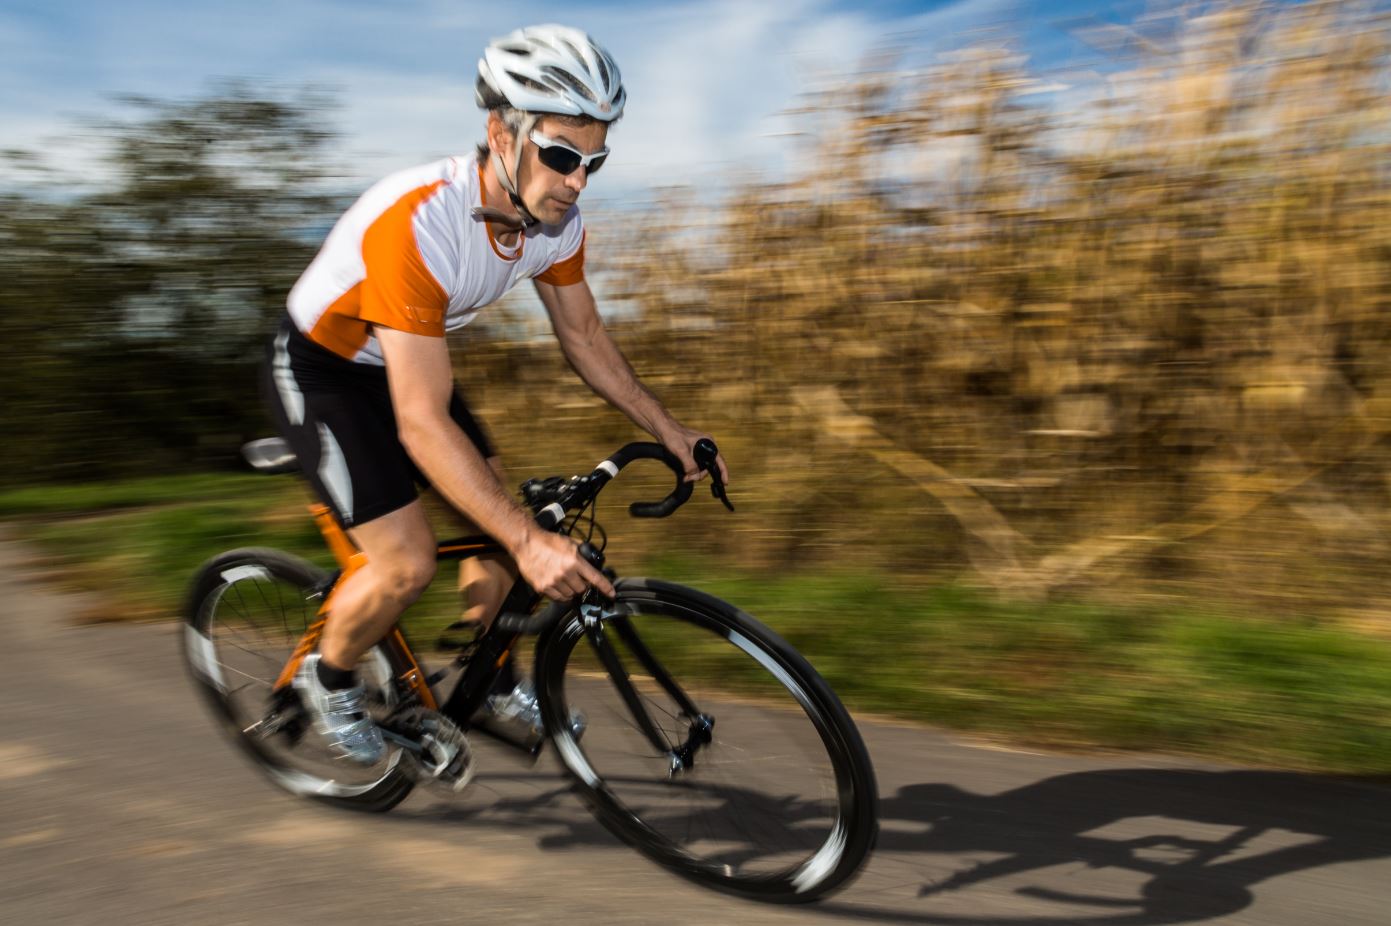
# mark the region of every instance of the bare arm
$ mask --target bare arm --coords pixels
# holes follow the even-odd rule
[[[603,325],[591,290],[585,281],[567,286],[556,286],[535,280],[537,291],[550,316],[556,336],[567,359],[576,372],[594,391],[673,452],[685,466],[687,479],[699,478],[700,473],[690,449],[705,433],[681,425],[642,383]],[[717,462],[724,480],[729,480],[722,454]]]
[[[385,358],[390,391],[402,444],[433,486],[451,503],[508,550],[533,588],[553,598],[562,598],[581,593],[589,583],[612,596],[612,585],[579,556],[569,539],[539,529],[529,512],[511,498],[477,449],[447,413],[454,384],[445,339],[413,334],[377,326],[375,330]]]

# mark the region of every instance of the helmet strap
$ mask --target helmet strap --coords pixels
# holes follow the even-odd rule
[[[510,200],[521,216],[521,221],[517,227],[523,229],[535,224],[539,221],[526,206],[520,195],[518,185],[514,178],[518,181],[524,149],[532,129],[539,120],[538,116],[529,114],[524,119],[518,131],[513,162],[513,169],[510,173],[498,152],[492,154],[493,165],[501,184],[508,195]]]

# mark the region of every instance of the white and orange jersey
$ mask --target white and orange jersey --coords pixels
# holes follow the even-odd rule
[[[380,345],[372,333],[372,325],[439,337],[470,322],[481,308],[497,300],[520,281],[531,278],[556,285],[570,285],[584,280],[584,231],[578,207],[572,207],[558,226],[533,225],[512,250],[499,245],[489,225],[471,214],[474,207],[487,204],[477,154],[447,159],[392,174],[369,189],[336,223],[320,251],[289,293],[288,308],[294,323],[313,341],[347,360],[383,366]]]

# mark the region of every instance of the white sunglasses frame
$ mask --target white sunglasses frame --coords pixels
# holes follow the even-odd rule
[[[551,138],[542,133],[537,129],[533,128],[528,135],[529,140],[539,148],[559,147],[571,152],[580,158],[580,162],[574,170],[584,168],[588,174],[589,165],[594,161],[607,157],[611,153],[611,149],[607,146],[589,154],[584,154],[570,145]],[[546,167],[554,172],[554,168]],[[562,176],[569,176],[569,174],[562,174]]]

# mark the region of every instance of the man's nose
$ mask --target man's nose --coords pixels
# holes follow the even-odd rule
[[[588,167],[581,166],[565,177],[565,185],[577,193],[577,194],[583,191],[587,185]]]

